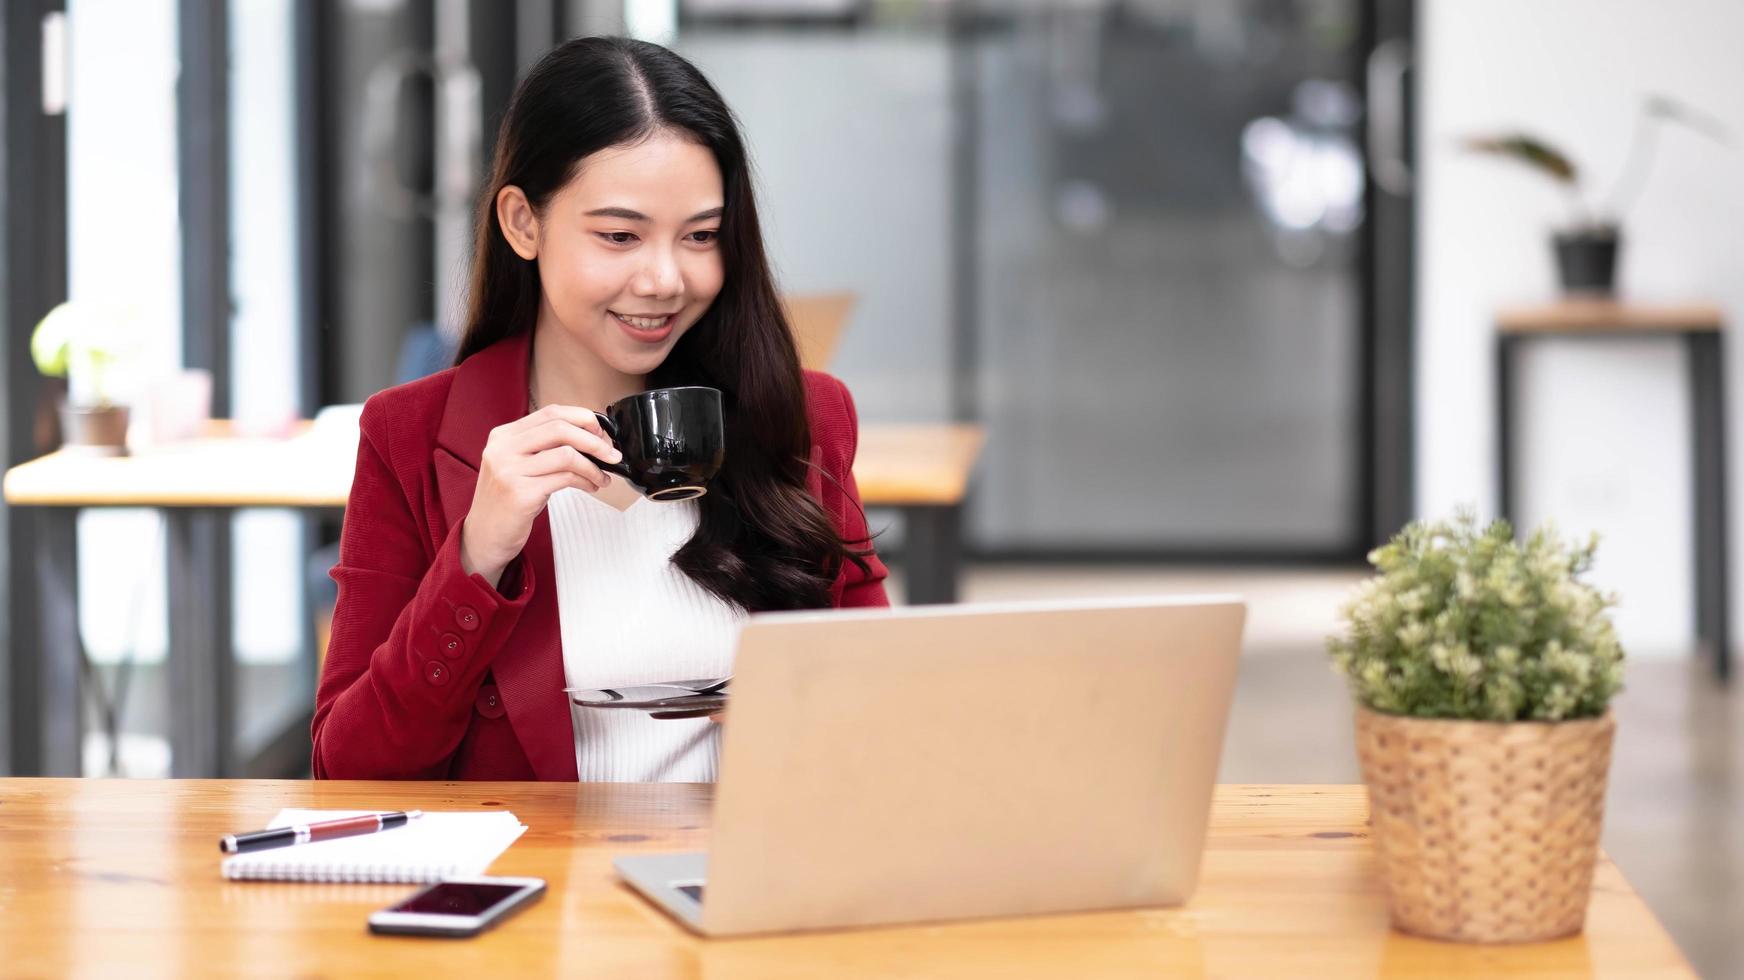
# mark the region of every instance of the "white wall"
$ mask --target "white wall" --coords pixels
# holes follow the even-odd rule
[[[745,33],[696,31],[679,38],[678,50],[709,76],[742,122],[757,179],[758,205],[779,289],[795,292],[850,290],[858,296],[832,367],[851,388],[862,417],[884,421],[930,421],[949,417],[949,144],[948,51],[937,35]],[[842,176],[870,173],[880,179],[847,185]]]
[[[1719,302],[1732,329],[1744,329],[1744,62],[1744,3],[1729,0],[1419,0],[1420,142],[1418,421],[1419,512],[1439,517],[1468,502],[1487,515],[1494,507],[1492,313],[1500,304],[1548,298],[1555,282],[1547,235],[1565,214],[1563,198],[1545,179],[1507,162],[1465,155],[1455,145],[1462,135],[1501,128],[1529,128],[1561,146],[1585,167],[1601,197],[1608,194],[1620,170],[1642,96],[1649,91],[1671,95],[1721,117],[1735,137],[1723,148],[1686,130],[1666,128],[1646,188],[1626,216],[1620,289],[1631,299]],[[1684,360],[1673,342],[1550,343],[1522,359],[1519,442],[1522,522],[1530,525],[1552,515],[1566,532],[1598,531],[1604,536],[1595,580],[1623,597],[1616,621],[1624,644],[1636,655],[1688,655],[1693,636],[1689,434]],[[1744,493],[1744,355],[1734,334],[1727,351],[1734,610],[1744,610]]]
[[[274,432],[298,415],[297,293],[296,90],[293,74],[293,0],[230,0],[231,285],[235,311],[231,323],[231,415],[249,430]],[[290,662],[302,649],[307,625],[304,614],[303,517],[291,512],[251,510],[233,516],[233,645],[242,663]]]
[[[76,302],[127,303],[138,318],[135,380],[181,367],[181,269],[176,187],[176,6],[171,0],[75,0],[68,4],[69,69],[68,172],[69,297]],[[162,662],[167,644],[162,522],[154,512],[98,508],[80,513],[78,551],[81,636],[93,660],[112,664],[132,655],[142,663]]]

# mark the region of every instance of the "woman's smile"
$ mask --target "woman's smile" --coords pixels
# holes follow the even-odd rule
[[[610,310],[612,318],[618,322],[632,338],[639,342],[652,344],[662,342],[671,334],[677,318],[676,313],[655,317],[635,316]]]

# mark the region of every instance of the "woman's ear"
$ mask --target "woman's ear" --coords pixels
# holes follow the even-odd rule
[[[500,190],[495,201],[498,223],[509,246],[523,259],[531,261],[537,257],[539,236],[538,220],[524,192],[518,186],[508,185]]]

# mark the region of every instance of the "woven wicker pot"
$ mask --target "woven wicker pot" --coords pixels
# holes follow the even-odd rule
[[[1577,933],[1583,928],[1598,847],[1615,722],[1612,716],[1563,722],[1502,723],[1411,718],[1380,714],[1358,707],[1356,725],[1358,753],[1370,796],[1372,831],[1382,863],[1394,927],[1431,938],[1488,943],[1540,942]]]

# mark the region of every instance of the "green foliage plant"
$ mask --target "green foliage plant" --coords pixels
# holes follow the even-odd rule
[[[1668,123],[1696,132],[1723,146],[1730,144],[1730,133],[1717,118],[1665,95],[1647,95],[1640,107],[1622,173],[1612,193],[1603,204],[1587,199],[1583,172],[1568,153],[1541,136],[1520,130],[1470,136],[1461,141],[1465,150],[1515,161],[1550,179],[1566,195],[1570,209],[1569,232],[1613,229],[1641,192],[1654,157],[1660,128]]]
[[[41,319],[35,327],[30,342],[31,356],[41,375],[69,381],[69,402],[80,407],[107,407],[118,403],[118,383],[129,368],[138,329],[139,312],[123,305],[62,302]]]
[[[1596,551],[1597,535],[1578,547],[1561,541],[1552,527],[1539,528],[1521,544],[1506,520],[1481,527],[1473,514],[1464,511],[1451,521],[1413,523],[1368,556],[1378,574],[1360,584],[1341,610],[1345,633],[1327,640],[1334,668],[1345,676],[1358,703],[1376,712],[1414,717],[1501,722],[1567,720],[1600,716],[1622,685],[1622,653],[1608,611],[1617,601],[1584,581]]]

